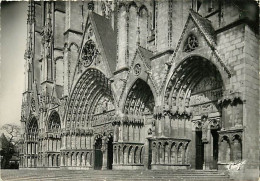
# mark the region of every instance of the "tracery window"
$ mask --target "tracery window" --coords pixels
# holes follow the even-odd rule
[[[85,44],[82,51],[82,55],[81,57],[83,61],[83,65],[86,67],[90,66],[91,65],[93,61],[96,57],[98,53],[98,51],[95,44],[93,40],[88,40]]]
[[[60,118],[57,112],[53,112],[55,113],[52,113],[49,119],[49,123],[48,127],[50,131],[58,131],[60,128]]]
[[[184,52],[188,52],[187,53],[195,50],[199,45],[198,41],[196,36],[192,34],[190,34],[186,40],[186,41],[184,45]]]
[[[38,126],[36,118],[34,118],[29,122],[28,129],[28,133],[37,133],[38,131]]]

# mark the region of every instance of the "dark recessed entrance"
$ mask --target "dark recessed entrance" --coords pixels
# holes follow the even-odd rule
[[[213,140],[213,158],[212,169],[217,169],[218,167],[217,163],[218,161],[218,143],[219,135],[217,131],[219,130],[211,130],[211,132]]]
[[[109,138],[107,145],[107,150],[108,148],[107,153],[107,169],[112,169],[113,159],[113,138],[111,138],[113,137]]]
[[[196,169],[203,169],[204,157],[204,145],[202,141],[202,131],[196,131]]]
[[[94,169],[99,170],[101,170],[103,162],[103,154],[101,149],[102,147],[102,140],[103,139],[99,138],[96,140],[95,147],[95,156]]]

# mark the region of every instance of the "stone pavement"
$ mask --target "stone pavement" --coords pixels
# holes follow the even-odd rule
[[[101,170],[103,171],[97,170],[1,170],[1,177],[3,181],[64,181],[68,180],[73,181],[118,181],[131,181],[133,180],[146,181],[150,180],[155,181],[228,181],[229,177],[224,174],[214,170],[208,171],[196,170],[192,170],[160,171],[131,171]]]

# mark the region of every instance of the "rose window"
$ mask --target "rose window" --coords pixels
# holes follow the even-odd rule
[[[199,45],[197,38],[192,34],[190,35],[189,35],[185,43],[184,50],[186,52],[190,52],[196,49]]]
[[[141,65],[140,64],[136,64],[134,67],[134,73],[135,75],[139,75],[141,72]]]
[[[81,57],[83,61],[83,65],[86,67],[90,66],[94,59],[96,58],[98,51],[96,48],[96,46],[92,40],[88,40],[85,44],[82,51],[82,57]]]

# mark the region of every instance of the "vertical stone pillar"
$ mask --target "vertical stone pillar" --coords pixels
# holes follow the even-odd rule
[[[91,157],[90,152],[87,152],[85,156],[85,160],[87,160],[85,162],[86,166],[90,166],[90,155]],[[93,152],[92,157],[94,154]]]
[[[123,164],[124,158],[124,152],[123,151],[124,147],[123,146],[125,145],[122,145],[119,153],[120,160],[120,164]]]
[[[82,153],[81,160],[81,166],[84,167],[86,166],[86,161],[85,163],[86,157],[86,153]]]
[[[30,157],[30,167],[32,167],[32,160],[33,162],[32,158],[32,154]]]
[[[64,166],[64,153],[62,152],[60,153],[60,157],[61,161],[60,159],[60,165],[61,167]]]
[[[161,136],[163,136],[164,138],[166,130],[164,129],[168,129],[164,127],[166,127],[165,122],[165,116],[162,116],[160,120],[161,130]]]
[[[117,154],[118,156],[117,151],[117,147],[114,146],[113,149],[113,165],[116,165],[117,163]]]
[[[64,166],[68,166],[68,156],[65,152],[64,155]]]
[[[103,159],[102,170],[107,170],[107,148],[108,150],[107,141],[107,137],[106,136],[102,138],[102,147]]]
[[[211,142],[212,142],[211,134],[210,125],[204,125],[208,127],[204,129],[208,129],[202,134],[207,134],[206,139],[207,137],[207,140],[203,140],[204,144],[204,162],[203,169],[205,170],[209,170],[211,167],[212,160],[213,154]],[[202,137],[204,137],[203,135]]]
[[[158,132],[157,136],[161,136],[162,134],[162,119],[156,119],[158,127]]]
[[[164,152],[165,148],[165,145],[164,144],[166,143],[162,142],[161,148],[161,152],[160,150],[162,157],[161,155],[160,162],[162,164],[166,163],[165,162],[165,150]]]
[[[190,134],[191,142],[189,144],[189,162],[191,165],[191,169],[195,169],[196,167],[196,128],[194,124],[190,121],[189,120],[190,124]]]
[[[47,151],[51,150],[50,149],[49,144],[49,139],[47,139]]]
[[[27,166],[28,168],[28,160],[26,155],[24,158],[25,162],[24,164],[26,168]]]
[[[160,156],[161,152],[160,154],[161,148],[160,150],[161,146],[162,145],[159,145],[158,141],[156,146],[157,150],[156,158],[157,156],[156,163],[157,164],[161,163],[160,162]]]
[[[153,141],[152,143],[152,164],[156,164],[157,153],[157,149],[155,148],[157,148],[155,144],[154,143]]]
[[[67,166],[71,166],[71,157],[72,157],[71,153],[68,153],[67,159],[68,157],[67,162],[68,160],[67,165]]]
[[[74,151],[72,158],[72,166],[77,166],[76,163],[76,161],[77,157],[75,156],[77,156],[75,152]]]
[[[29,143],[27,143],[28,150],[27,151],[28,154],[31,154],[31,144]]]
[[[77,156],[77,166],[80,167],[81,165],[81,153],[78,153]]]
[[[171,122],[169,116],[165,116],[165,121],[164,122],[165,126],[164,124],[165,131],[164,135],[167,137],[170,137],[171,135]]]

